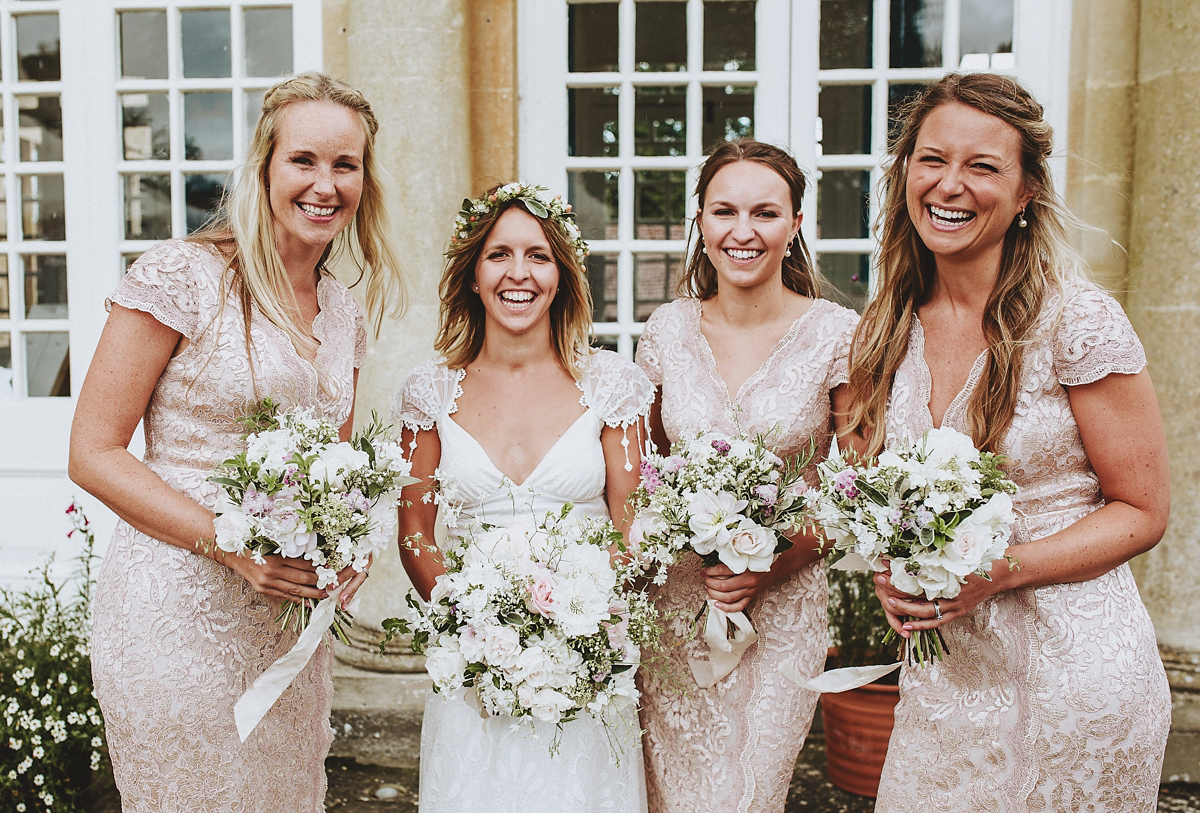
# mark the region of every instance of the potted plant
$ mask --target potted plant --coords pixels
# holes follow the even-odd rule
[[[821,705],[830,780],[837,787],[862,796],[876,796],[894,720],[894,707],[899,700],[897,671],[874,683],[845,692],[821,694]],[[831,646],[827,668],[858,666],[888,662],[895,655],[880,646],[888,627],[884,611],[874,592],[872,574],[828,568],[830,594],[828,612]]]

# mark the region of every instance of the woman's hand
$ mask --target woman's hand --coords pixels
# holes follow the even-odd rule
[[[746,571],[740,574],[734,574],[730,568],[722,563],[705,569],[705,587],[710,598],[718,601],[718,608],[728,613],[741,612],[763,591],[777,582],[781,576],[775,571],[780,559],[777,559],[771,570],[766,572]]]
[[[889,625],[900,637],[909,638],[914,631],[935,629],[951,621],[966,615],[978,605],[1003,589],[995,580],[990,580],[972,574],[961,587],[959,595],[953,599],[944,598],[931,601],[899,591],[891,584],[889,572],[881,572],[874,575],[875,591],[885,611]],[[1002,559],[993,564],[993,570],[1003,567],[1007,571],[1008,565]]]
[[[287,558],[277,555],[266,556],[263,564],[259,564],[249,557],[228,554],[217,559],[244,578],[254,590],[266,596],[291,601],[307,598],[319,601],[327,597],[327,590],[316,588],[317,578],[314,565],[303,559]]]
[[[368,576],[370,567],[373,562],[373,554],[368,559],[367,569],[361,572],[357,571],[351,566],[342,569],[338,575],[338,583],[346,585],[340,596],[339,605],[344,611],[354,599],[357,592]]]

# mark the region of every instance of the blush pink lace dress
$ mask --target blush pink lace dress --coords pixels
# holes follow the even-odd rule
[[[1005,592],[982,603],[969,616],[942,627],[950,653],[940,665],[903,671],[895,725],[877,801],[876,811],[960,811],[967,813],[1038,811],[1154,811],[1170,717],[1170,695],[1153,628],[1127,563],[1093,580]],[[1146,367],[1144,351],[1119,305],[1105,293],[1081,285],[1068,289],[1056,323],[1057,300],[1044,305],[1040,336],[1026,351],[1016,413],[1001,446],[1020,491],[1014,500],[1020,517],[1015,542],[1034,540],[1059,532],[1103,505],[1103,496],[1082,445],[1065,386],[1089,384],[1112,374],[1134,374]],[[907,354],[896,375],[887,414],[888,437],[919,436],[934,425],[928,407],[932,381],[924,360],[924,337],[920,323],[913,324]],[[964,431],[967,402],[982,373],[986,355],[980,354],[962,392],[950,403],[942,424]]]
[[[92,644],[93,675],[125,813],[272,813],[324,811],[324,760],[333,736],[328,721],[332,689],[330,652],[323,646],[243,745],[239,742],[232,706],[256,677],[295,643],[295,632],[282,632],[276,620],[281,604],[256,592],[233,571],[202,556],[151,538],[121,521],[108,548],[99,578]],[[249,366],[240,302],[219,288],[223,262],[209,247],[172,240],[148,250],[121,281],[110,302],[149,313],[190,340],[189,347],[168,363],[153,392],[144,417],[146,465],[176,489],[209,508],[215,503],[216,487],[206,480],[215,465],[240,451],[242,431],[235,420],[266,394],[287,407],[309,407],[340,425],[348,417],[353,401],[353,372],[365,353],[365,332],[360,308],[342,284],[325,274],[317,285],[320,310],[312,328],[321,345],[314,365],[298,356],[287,336],[256,311],[252,321],[253,377]],[[225,312],[217,322],[221,299],[226,299]]]
[[[680,642],[706,598],[699,558],[692,555],[670,569],[667,582],[654,595],[661,609],[676,616],[667,637],[674,646],[667,675],[643,679],[642,726],[650,810],[659,813],[782,811],[795,760],[809,730],[818,694],[801,690],[778,673],[781,665],[790,664],[802,674],[814,676],[822,671],[827,647],[827,586],[821,562],[806,566],[759,597],[748,613],[759,636],[733,672],[709,689],[699,689],[689,673],[688,658],[708,656],[702,639]],[[854,312],[825,300],[815,300],[732,398],[718,374],[713,354],[700,328],[701,302],[682,298],[660,307],[651,317],[638,344],[637,361],[661,391],[663,424],[671,441],[701,429],[766,433],[778,454],[803,453],[813,440],[821,457],[830,444],[830,391],[846,380],[848,347],[858,318]],[[810,467],[805,476],[815,485],[815,467]]]

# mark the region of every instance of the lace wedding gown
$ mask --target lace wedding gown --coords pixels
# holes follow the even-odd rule
[[[821,562],[804,567],[757,598],[747,612],[759,636],[732,673],[708,689],[698,688],[690,675],[688,658],[707,658],[707,646],[701,637],[681,642],[706,597],[699,557],[689,556],[669,571],[667,582],[654,593],[658,606],[675,617],[668,635],[672,667],[665,677],[653,678],[642,675],[644,744],[650,810],[690,813],[697,811],[782,811],[795,761],[810,726],[818,694],[801,690],[778,673],[781,666],[790,663],[799,673],[813,677],[822,671],[827,647],[827,586]],[[763,433],[781,456],[806,452],[812,440],[821,459],[830,444],[830,390],[846,380],[848,350],[858,315],[826,300],[815,300],[732,398],[717,371],[712,352],[700,329],[701,302],[682,298],[658,308],[647,323],[638,345],[637,362],[661,389],[663,425],[671,441],[699,430]],[[815,485],[815,463],[804,474]]]
[[[516,722],[510,717],[481,718],[460,695],[429,693],[422,725],[419,796],[421,813],[471,813],[478,811],[525,813],[533,809],[569,813],[634,813],[645,810],[645,786],[635,709],[630,708],[626,725],[613,736],[586,714],[564,725],[558,755],[548,753],[556,727],[545,723]],[[570,501],[584,516],[609,518],[605,495],[605,462],[599,434],[605,425],[625,428],[633,445],[638,441],[630,427],[651,408],[653,388],[635,365],[608,351],[598,351],[585,360],[580,402],[586,410],[554,444],[524,482],[516,485],[496,468],[483,448],[453,418],[465,370],[451,370],[432,360],[421,364],[409,376],[394,408],[394,419],[413,430],[436,430],[442,447],[438,473],[453,482],[467,518],[502,527],[517,517],[540,517]],[[612,757],[612,747],[619,749],[619,761]]]
[[[332,690],[330,654],[323,646],[246,741],[240,744],[233,713],[234,703],[261,672],[292,647],[297,633],[279,629],[280,602],[257,593],[236,572],[205,557],[149,537],[121,521],[108,548],[99,577],[92,643],[92,672],[125,813],[323,811],[326,788],[324,761],[333,735],[328,720]],[[174,488],[207,507],[215,505],[217,487],[206,480],[215,466],[244,447],[237,419],[268,394],[285,407],[309,407],[340,425],[348,417],[353,401],[353,371],[364,355],[366,337],[360,308],[341,282],[323,274],[318,286],[319,313],[312,327],[321,344],[314,365],[299,357],[286,335],[255,310],[252,325],[255,364],[251,378],[239,300],[220,289],[223,261],[211,249],[195,243],[172,241],[152,247],[129,270],[109,302],[148,313],[191,340],[187,349],[169,361],[152,394],[144,418],[146,465]]]
[[[879,792],[876,811],[967,811],[971,813],[1069,810],[1154,811],[1170,717],[1170,695],[1153,628],[1127,563],[1091,580],[1004,592],[980,604],[966,617],[941,627],[950,653],[939,665],[903,671],[895,726]],[[1065,386],[1089,384],[1112,374],[1135,374],[1146,367],[1145,354],[1125,314],[1111,296],[1082,285],[1068,291],[1056,324],[1057,301],[1043,306],[1040,337],[1026,349],[1014,420],[999,449],[1010,459],[1007,470],[1020,489],[1014,500],[1019,518],[1015,542],[1034,540],[1059,532],[1104,504],[1099,484],[1086,456]],[[918,436],[934,425],[928,407],[932,384],[924,359],[924,334],[918,321],[910,331],[908,352],[897,373],[887,411],[887,437]],[[965,432],[967,403],[982,374],[986,352],[977,359],[964,388],[947,408],[942,424]]]

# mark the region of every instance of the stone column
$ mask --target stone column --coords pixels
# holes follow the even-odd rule
[[[1141,0],[1139,27],[1138,96],[1127,310],[1146,348],[1165,424],[1171,464],[1172,507],[1170,525],[1160,545],[1136,562],[1139,585],[1152,615],[1175,701],[1173,729],[1164,776],[1189,773],[1195,782],[1200,761],[1200,597],[1194,566],[1200,559],[1200,433],[1196,430],[1200,403],[1200,366],[1194,349],[1200,346],[1200,5],[1192,0]]]

